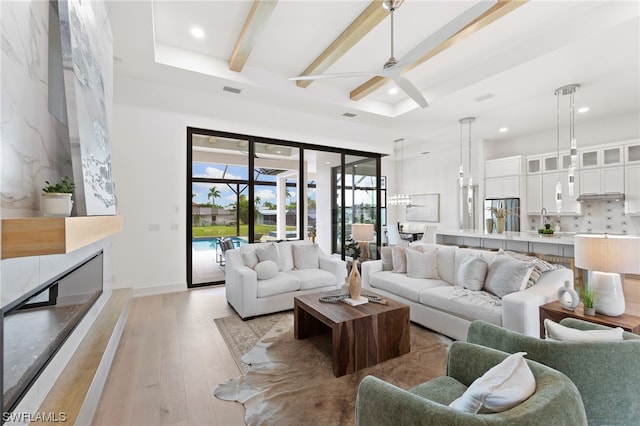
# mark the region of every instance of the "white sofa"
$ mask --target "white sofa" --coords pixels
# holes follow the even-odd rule
[[[333,290],[341,287],[346,277],[346,263],[338,258],[329,256],[322,252],[317,245],[305,240],[243,244],[237,249],[227,251],[225,274],[227,301],[243,319],[259,315],[293,309],[293,296],[314,292]],[[277,270],[274,276],[258,280],[261,271],[256,253],[259,248],[267,249],[276,246],[278,255]],[[317,257],[312,253],[317,252]],[[304,257],[299,253],[304,253]]]
[[[488,297],[485,292],[466,290],[457,281],[457,272],[463,259],[471,254],[480,254],[490,265],[498,253],[490,251],[419,243],[411,243],[412,247],[421,246],[424,253],[437,248],[437,272],[441,279],[413,278],[406,274],[383,270],[383,260],[369,261],[362,264],[362,283],[364,289],[370,289],[381,295],[409,304],[411,321],[458,340],[466,340],[468,329],[472,321],[479,319],[530,336],[539,336],[539,306],[557,300],[557,291],[563,284],[565,280],[573,281],[573,271],[562,267],[542,273],[536,284],[528,288],[505,295],[501,299]]]

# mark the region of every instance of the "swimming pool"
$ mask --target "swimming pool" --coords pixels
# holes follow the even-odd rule
[[[202,238],[192,239],[192,249],[195,251],[203,251],[216,250],[217,243],[218,237],[209,237],[207,238]],[[247,241],[239,237],[231,237],[236,247],[241,244],[245,244]]]

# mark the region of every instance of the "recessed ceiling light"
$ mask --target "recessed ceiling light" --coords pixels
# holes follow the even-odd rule
[[[395,87],[393,87],[389,89],[388,92],[390,95],[394,95],[398,93],[398,89]]]
[[[326,161],[325,163],[326,165],[330,165],[332,163],[330,161]]]
[[[577,110],[578,113],[584,113],[589,111],[589,107],[582,107]]]
[[[197,39],[201,39],[204,38],[205,34],[203,30],[201,28],[197,27],[192,27],[190,31],[192,36]]]
[[[503,133],[508,131],[508,128],[506,127],[501,127],[500,129],[499,127],[499,132],[502,132]]]

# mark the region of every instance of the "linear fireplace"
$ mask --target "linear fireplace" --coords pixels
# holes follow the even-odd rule
[[[2,377],[3,389],[3,414],[12,411],[72,332],[103,291],[103,251],[101,250],[77,265],[39,286],[19,299],[6,306],[3,311],[3,373]]]

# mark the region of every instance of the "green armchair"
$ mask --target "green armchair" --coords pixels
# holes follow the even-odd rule
[[[625,425],[636,424],[640,418],[640,336],[628,332],[623,333],[624,340],[617,342],[571,342],[544,340],[527,336],[481,321],[474,321],[469,328],[467,341],[509,353],[528,352],[526,357],[562,372],[574,382],[580,393],[590,425]],[[559,324],[581,330],[608,329],[607,327],[571,318],[565,318]]]
[[[365,377],[360,383],[356,401],[356,424],[361,426],[432,425],[462,426],[477,425],[569,425],[573,426],[586,424],[586,417],[583,405],[576,387],[565,375],[538,363],[527,360],[536,381],[536,392],[522,403],[504,412],[477,414],[461,412],[447,406],[451,402],[463,394],[467,387],[488,370],[505,359],[509,354],[485,347],[464,342],[454,342],[449,351],[447,369],[447,375],[427,382],[407,391],[372,376]]]

